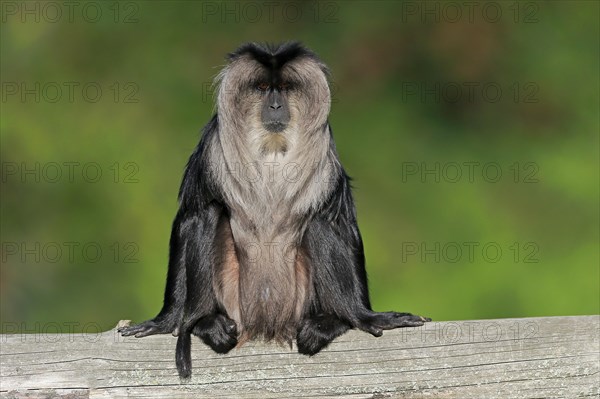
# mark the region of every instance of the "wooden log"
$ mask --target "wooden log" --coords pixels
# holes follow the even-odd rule
[[[240,398],[483,398],[597,398],[600,394],[600,350],[599,346],[600,316],[582,316],[484,320],[428,323],[422,327],[387,331],[379,339],[355,330],[345,334],[316,356],[306,357],[288,348],[256,342],[250,343],[226,355],[217,355],[195,338],[193,348],[193,377],[183,384],[178,378],[174,362],[175,338],[169,335],[153,336],[140,339],[120,337],[115,329],[100,334],[6,334],[0,336],[0,396],[8,398]]]

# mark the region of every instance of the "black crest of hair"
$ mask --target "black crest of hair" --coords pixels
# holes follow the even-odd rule
[[[203,129],[201,139],[188,161],[179,192],[179,206],[171,231],[167,277],[163,307],[156,317],[139,324],[120,328],[121,335],[141,337],[156,334],[173,334],[178,336],[175,356],[177,369],[182,378],[191,377],[192,365],[191,353],[192,335],[196,336],[218,353],[226,353],[247,340],[260,338],[291,343],[294,339],[299,353],[312,356],[325,348],[335,339],[353,327],[379,337],[387,329],[420,326],[431,319],[407,313],[373,311],[370,304],[362,238],[359,230],[349,177],[339,161],[327,115],[323,113],[318,121],[319,129],[307,131],[313,140],[296,142],[298,154],[326,154],[320,161],[334,166],[328,178],[310,182],[316,203],[293,215],[294,198],[297,193],[291,185],[283,184],[277,188],[285,199],[277,202],[277,208],[253,208],[254,203],[236,200],[231,187],[248,188],[243,181],[231,181],[232,176],[219,173],[212,161],[226,156],[231,163],[238,163],[244,157],[238,149],[248,144],[244,131],[233,131],[223,128],[223,123],[216,114]],[[243,77],[263,82],[265,78],[276,80],[285,75],[285,65],[303,57],[310,57],[326,75],[327,69],[315,54],[296,41],[275,45],[246,43],[228,56],[231,62],[250,62],[252,68],[242,68],[262,76]],[[256,262],[250,266],[242,237],[263,239],[251,233],[259,230],[255,221],[263,216],[272,218],[279,213],[287,223],[280,224],[276,234],[293,233],[293,264]],[[271,107],[273,97],[281,109],[289,107],[289,97],[301,90],[285,90],[281,93],[262,94],[261,109]],[[299,107],[320,107],[319,101],[311,101],[309,95],[295,97]],[[227,133],[239,139],[239,145],[224,152],[221,138],[228,138]],[[310,63],[299,62],[294,68],[306,68],[308,82],[319,71]],[[321,76],[315,76],[314,84],[326,85]],[[241,87],[235,97],[243,99],[244,92]],[[238,103],[233,101],[223,106],[236,107]],[[266,292],[270,303],[261,295]],[[237,121],[241,127],[248,121]],[[256,61],[265,68],[256,68]],[[322,151],[315,151],[315,147],[321,146]]]
[[[269,43],[258,43],[252,42],[241,45],[238,49],[233,52],[228,54],[228,59],[232,61],[244,55],[248,55],[268,69],[272,71],[278,71],[287,63],[301,57],[309,57],[319,62],[322,66],[323,71],[327,76],[330,72],[319,59],[317,55],[297,41],[290,41],[277,44]]]

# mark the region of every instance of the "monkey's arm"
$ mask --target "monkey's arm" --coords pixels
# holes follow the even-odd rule
[[[201,141],[189,159],[179,193],[179,208],[172,227],[170,242],[169,261],[163,308],[155,318],[146,321],[137,325],[119,328],[119,332],[124,336],[134,335],[140,337],[156,334],[171,333],[178,336],[180,325],[183,319],[184,308],[188,295],[188,286],[186,274],[199,267],[198,262],[198,255],[202,256],[208,261],[211,251],[209,247],[214,241],[214,231],[217,221],[209,216],[213,208],[209,205],[217,199],[215,193],[210,184],[210,179],[207,175],[204,155],[207,143],[216,130],[216,115],[204,129]],[[202,277],[210,282],[211,272],[204,267]],[[211,286],[208,294],[212,294]]]
[[[169,262],[168,266],[167,279],[162,310],[159,313],[155,318],[133,326],[123,327],[118,330],[123,336],[135,335],[137,337],[142,337],[155,334],[173,333],[174,335],[178,335],[178,330],[182,317],[183,309],[186,297],[186,263],[190,261],[190,254],[186,255],[186,251],[191,245],[191,240],[195,232],[190,222],[195,216],[185,213],[180,209],[177,214],[173,223],[170,241]]]
[[[368,291],[362,240],[358,229],[348,176],[342,169],[336,185],[330,198],[309,223],[304,238],[302,246],[310,261],[311,269],[312,299],[297,334],[297,342],[300,353],[312,355],[318,352],[326,346],[335,338],[351,328],[357,328],[377,336],[382,335],[382,330],[411,326],[419,326],[429,319],[407,313],[388,312],[378,313],[371,310]]]

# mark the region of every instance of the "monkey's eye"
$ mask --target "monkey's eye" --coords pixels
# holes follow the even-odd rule
[[[284,91],[288,90],[292,87],[291,86],[288,82],[282,82],[284,83],[280,83],[278,87],[280,89],[278,90]]]
[[[265,90],[269,89],[269,84],[266,82],[261,82],[256,85],[258,86],[256,86],[259,91],[267,91]]]

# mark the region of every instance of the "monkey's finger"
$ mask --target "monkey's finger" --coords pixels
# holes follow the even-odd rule
[[[386,330],[404,327],[417,327],[422,326],[425,322],[430,321],[430,319],[420,316],[408,313],[388,312],[383,312],[381,313],[375,313],[372,317],[369,324],[381,329]]]
[[[142,323],[134,326],[123,327],[117,330],[123,336],[134,336],[138,338],[150,335],[159,333],[157,326],[150,324],[146,323]]]
[[[419,319],[424,322],[428,322],[431,321],[431,318],[421,316],[412,314],[413,313],[395,312],[388,312],[386,313],[390,313],[394,315],[394,317],[403,317],[410,318]]]
[[[145,327],[140,327],[140,325],[135,325],[137,326],[131,326],[119,328],[117,331],[123,336],[131,336],[136,334],[141,331]]]
[[[422,326],[426,322],[431,320],[431,319],[416,315],[399,313],[395,313],[392,318],[388,320],[389,324],[386,326],[382,326],[382,328],[387,329],[405,327],[415,327]]]
[[[431,318],[418,315],[410,315],[413,316],[409,319],[414,320],[419,320],[423,322],[429,322],[433,320]]]
[[[147,327],[141,331],[137,332],[135,335],[136,338],[139,338],[151,335],[163,333],[159,327],[155,326],[150,326],[148,327]]]

